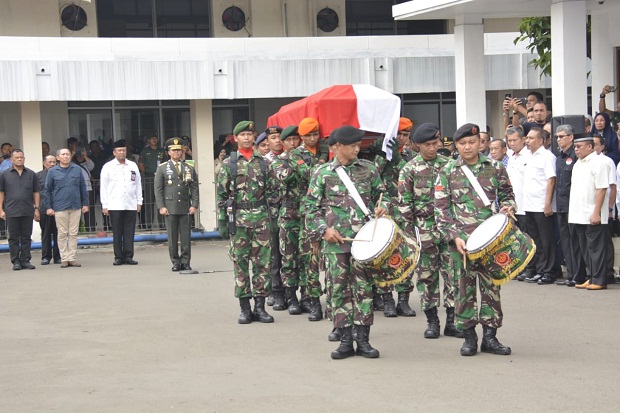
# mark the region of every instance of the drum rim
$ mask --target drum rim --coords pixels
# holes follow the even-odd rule
[[[371,261],[375,259],[379,256],[390,246],[394,239],[394,236],[398,228],[396,223],[391,217],[387,216],[381,216],[383,217],[376,218],[368,222],[362,226],[363,227],[370,224],[374,222],[374,220],[380,220],[384,218],[392,224],[391,229],[391,233],[389,238],[391,241],[387,243],[383,246],[381,250],[377,251],[373,256],[367,258],[361,259],[356,258],[353,253],[355,244],[352,244],[351,249],[351,254],[355,260],[361,263],[366,263]],[[361,228],[356,235],[357,236],[361,232]]]
[[[511,227],[512,222],[510,220],[505,214],[497,213],[488,218],[483,221],[480,225],[488,220],[493,218],[499,215],[503,216],[505,219],[503,224],[493,236],[481,246],[477,248],[471,250],[467,248],[467,252],[471,259],[475,259],[479,257],[482,252],[497,242],[500,238],[499,236]],[[471,237],[476,230],[474,230],[470,236]],[[467,242],[465,246],[467,247]],[[470,238],[469,237],[468,242]]]

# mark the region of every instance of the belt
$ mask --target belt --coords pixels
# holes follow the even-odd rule
[[[266,207],[267,205],[266,201],[257,201],[255,202],[238,202],[234,205],[238,209],[252,209],[264,206]]]
[[[299,209],[300,207],[300,202],[287,199],[283,200],[282,199],[281,206],[287,208]]]

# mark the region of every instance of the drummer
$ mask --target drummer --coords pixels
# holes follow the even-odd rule
[[[434,197],[435,181],[440,169],[451,160],[446,157],[438,154],[438,148],[443,146],[438,126],[431,123],[424,123],[419,125],[413,135],[413,141],[418,144],[420,151],[418,155],[404,166],[400,173],[398,184],[399,197],[397,218],[402,229],[411,237],[415,237],[415,227],[419,228],[422,247],[420,254],[420,259],[415,271],[416,279],[416,287],[420,296],[421,308],[425,313],[428,325],[423,337],[430,339],[438,338],[440,334],[440,324],[437,310],[440,304],[439,277],[441,273],[443,281],[444,306],[447,314],[444,335],[464,337],[454,326],[454,294],[449,265],[450,252],[447,243],[441,241],[435,222],[434,211]]]
[[[321,251],[325,258],[326,276],[331,282],[331,299],[333,322],[334,327],[340,330],[341,335],[340,346],[330,354],[333,359],[343,359],[357,354],[367,358],[379,358],[379,351],[373,348],[369,342],[370,327],[373,323],[371,276],[361,264],[351,257],[351,242],[343,240],[343,236],[352,239],[365,223],[365,217],[336,171],[338,167],[342,166],[365,204],[370,208],[374,207],[375,216],[380,217],[386,213],[388,202],[376,205],[381,194],[385,192],[385,187],[372,163],[357,158],[364,132],[351,126],[344,126],[332,131],[330,138],[334,143],[335,157],[331,162],[318,169],[311,180],[306,201],[306,225],[310,236],[313,240],[321,240]],[[353,328],[356,334],[357,352],[353,346]]]
[[[460,351],[462,356],[472,356],[476,354],[478,339],[475,329],[477,324],[483,324],[483,337],[480,351],[503,355],[511,354],[511,348],[503,345],[496,338],[496,330],[502,326],[502,314],[500,296],[500,287],[493,284],[491,274],[473,262],[466,260],[466,240],[479,224],[494,214],[495,200],[499,203],[501,213],[513,213],[515,206],[514,194],[505,169],[480,153],[480,129],[476,124],[467,123],[459,128],[453,137],[459,156],[456,160],[449,162],[439,173],[435,190],[435,217],[439,232],[444,241],[450,243],[455,286],[455,301],[456,327],[464,333],[465,341]],[[481,306],[478,312],[476,292],[479,283],[481,298]],[[471,171],[471,180],[466,176],[467,171]],[[479,190],[475,189],[477,180]]]

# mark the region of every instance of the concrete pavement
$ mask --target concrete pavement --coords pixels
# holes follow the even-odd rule
[[[238,304],[233,295],[232,268],[224,241],[201,241],[194,244],[192,266],[200,271],[219,271],[186,276],[171,272],[166,245],[138,245],[135,258],[141,263],[137,266],[112,267],[113,256],[110,246],[78,250],[78,259],[84,267],[61,269],[58,265],[38,266],[40,251],[34,251],[36,270],[12,272],[7,252],[0,257],[0,412],[308,412],[604,412],[619,411],[620,343],[620,285],[613,285],[606,291],[587,291],[555,285],[539,286],[513,281],[503,288],[504,327],[499,330],[498,339],[513,348],[512,356],[480,355],[468,358],[458,355],[462,340],[442,336],[436,340],[424,340],[423,333],[426,324],[414,294],[411,301],[419,317],[388,319],[378,312],[371,333],[371,344],[382,352],[376,361],[357,357],[339,361],[330,360],[330,353],[338,344],[326,341],[332,326],[326,321],[311,323],[305,317],[269,310],[276,320],[274,324],[237,325]],[[440,310],[442,325],[446,312]]]

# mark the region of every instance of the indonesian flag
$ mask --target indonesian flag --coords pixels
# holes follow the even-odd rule
[[[303,118],[310,117],[316,118],[320,125],[321,135],[326,138],[333,130],[341,126],[350,125],[369,132],[379,133],[386,136],[384,144],[388,159],[391,159],[391,152],[385,145],[390,138],[396,138],[400,116],[401,106],[400,98],[388,92],[371,85],[363,84],[356,85],[336,85],[322,90],[305,98],[281,107],[279,111],[268,119],[268,125],[277,125],[283,128],[292,125],[298,125]]]

